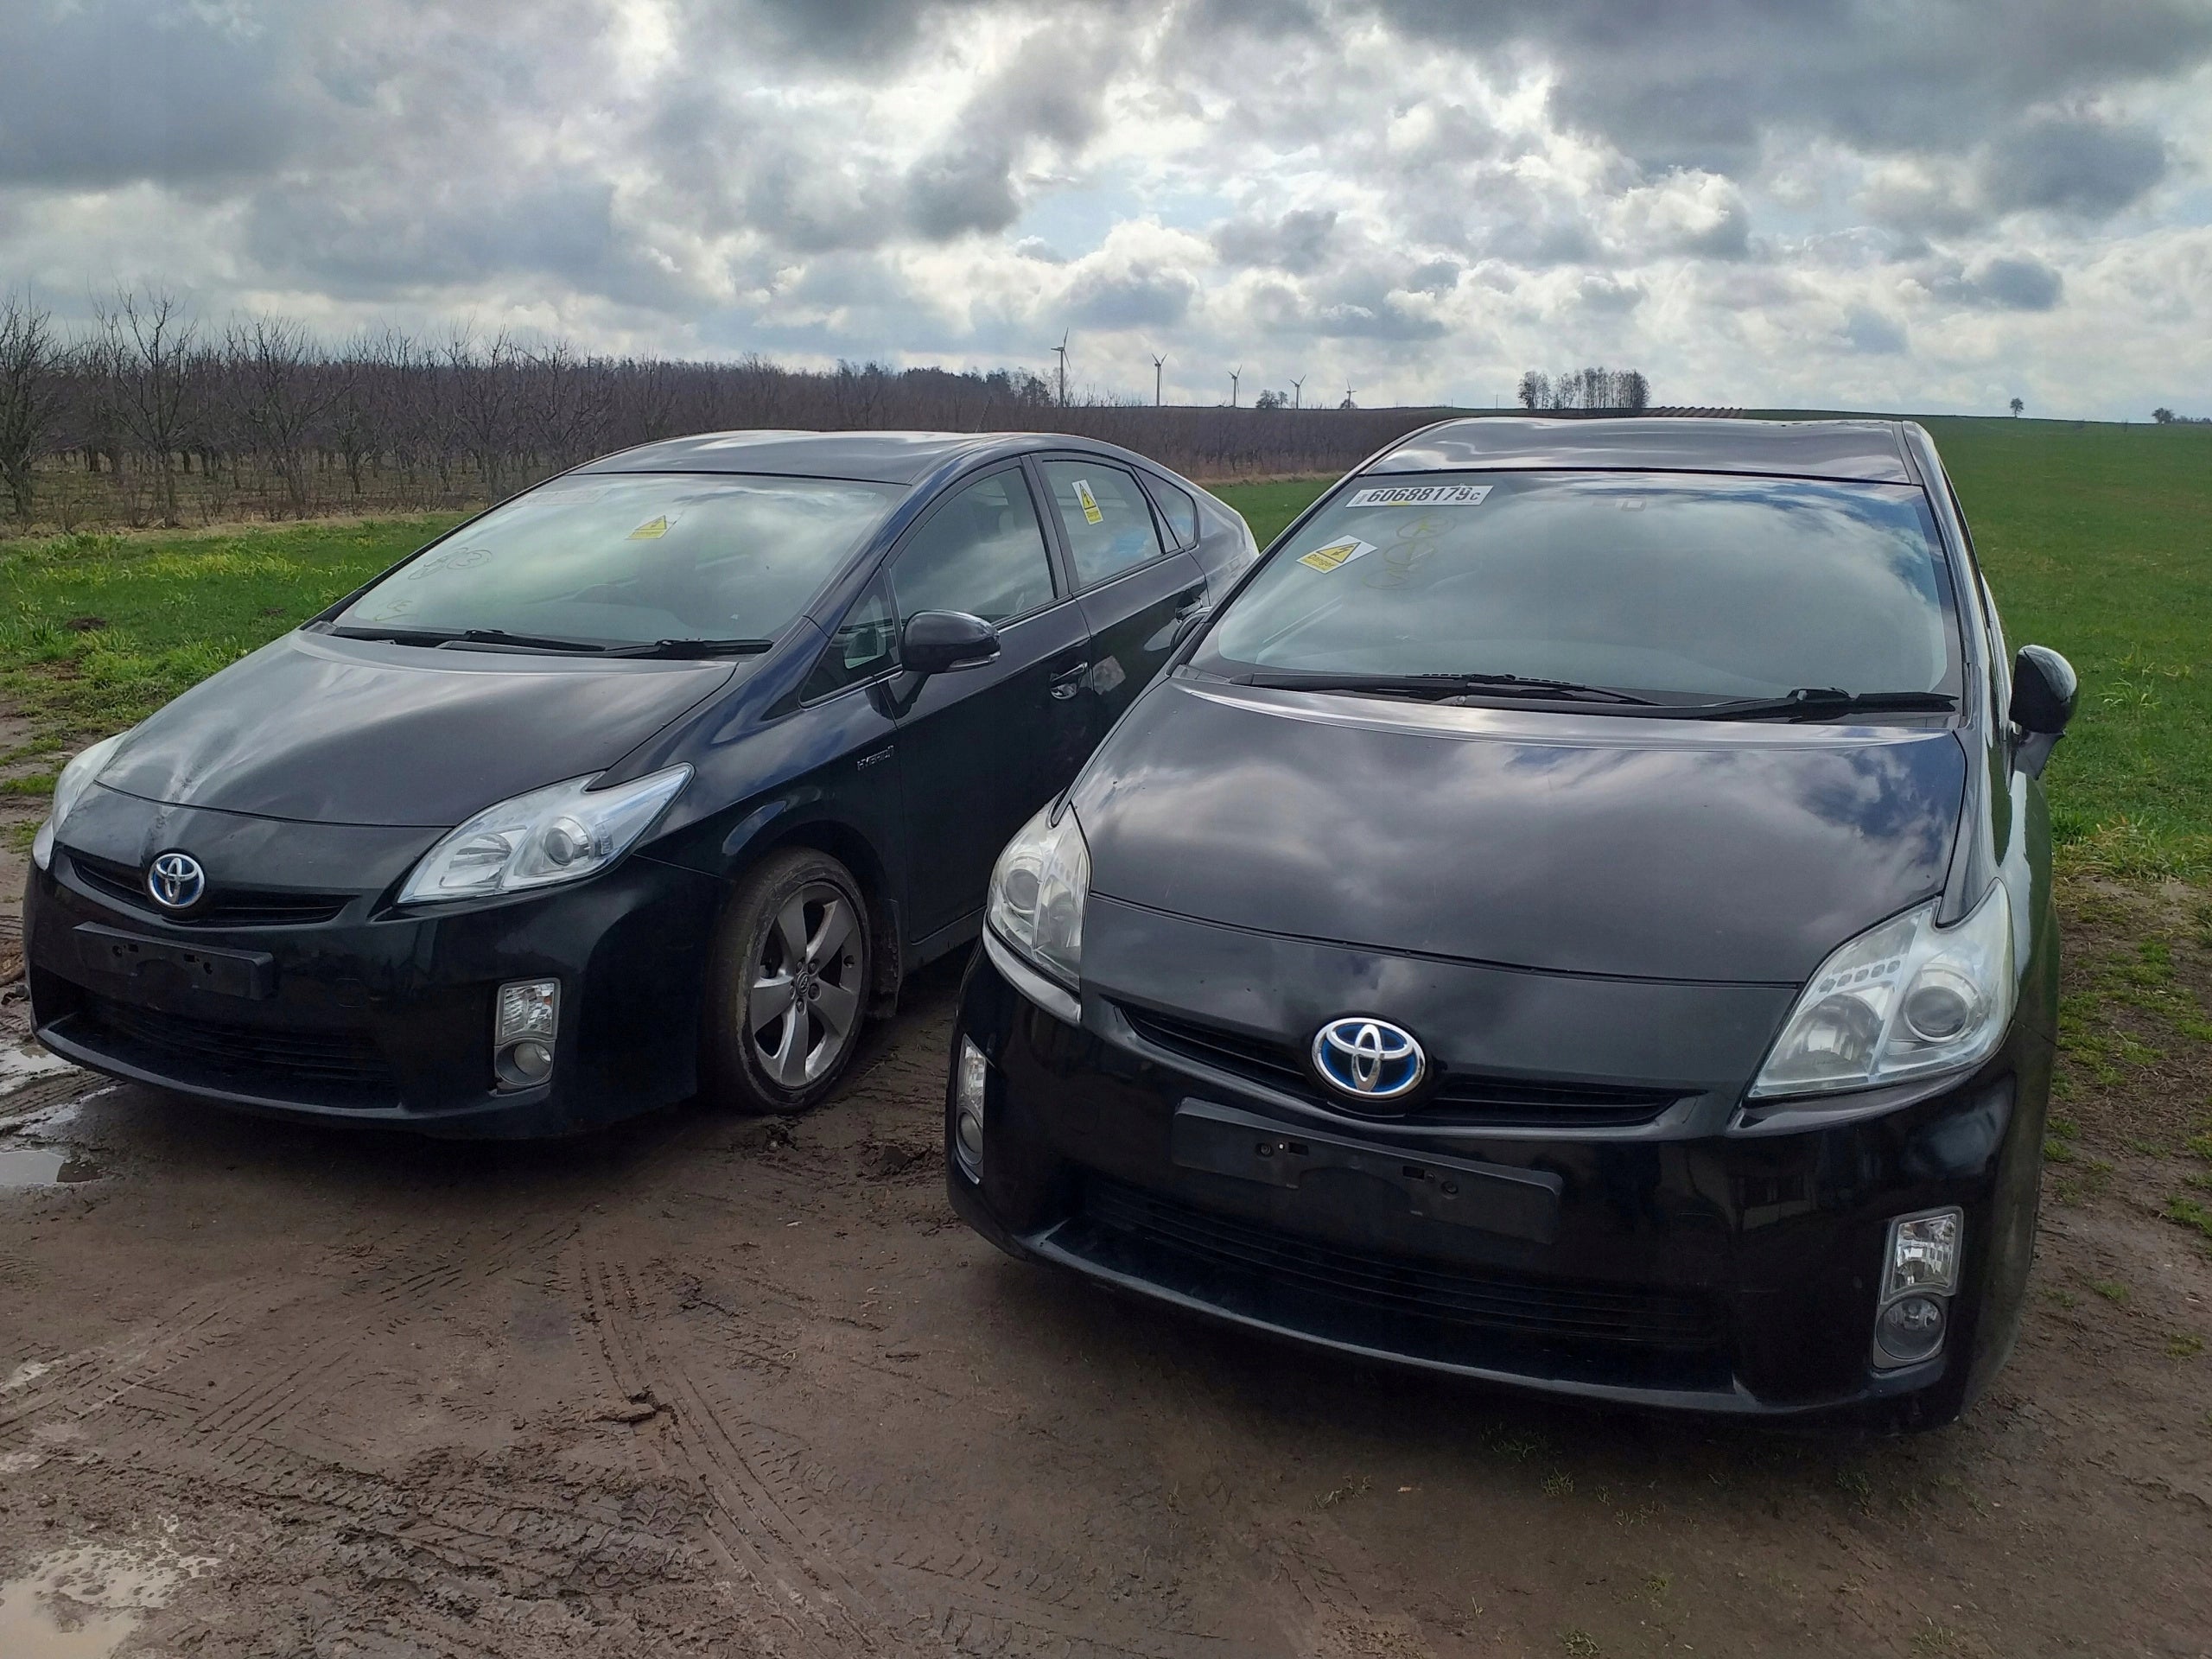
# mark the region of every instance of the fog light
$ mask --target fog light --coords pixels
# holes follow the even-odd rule
[[[510,1052],[510,1060],[516,1071],[531,1081],[542,1080],[550,1072],[552,1064],[551,1052],[543,1043],[535,1039],[526,1039],[514,1045]]]
[[[547,980],[508,982],[500,986],[496,998],[493,1045],[495,1074],[502,1085],[511,1088],[530,1087],[545,1081],[552,1068],[559,1009],[559,981]]]
[[[981,1052],[969,1039],[962,1038],[956,1068],[954,1098],[956,1154],[962,1169],[971,1179],[978,1178],[984,1146],[984,1109],[988,1064]]]
[[[1933,1297],[1914,1294],[1899,1299],[1885,1308],[1878,1319],[1876,1336],[1877,1344],[1885,1357],[1902,1363],[1911,1363],[1929,1358],[1942,1347],[1947,1322],[1943,1304]]]
[[[1891,1223],[1882,1300],[1885,1303],[1910,1291],[1949,1294],[1956,1290],[1963,1238],[1963,1213],[1955,1208],[1898,1217]]]

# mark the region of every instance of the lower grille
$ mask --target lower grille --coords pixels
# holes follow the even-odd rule
[[[1421,1121],[1454,1125],[1613,1127],[1649,1123],[1682,1096],[1675,1091],[1529,1081],[1447,1071],[1406,1116]],[[1163,1049],[1301,1098],[1341,1109],[1343,1103],[1324,1096],[1313,1082],[1296,1048],[1274,1039],[1247,1036],[1211,1025],[1122,1006],[1121,1011],[1139,1035]]]
[[[175,1072],[181,1081],[232,1085],[283,1096],[340,1094],[365,1105],[389,1105],[397,1099],[397,1077],[366,1033],[269,1028],[189,1019],[92,995],[86,999],[73,1036],[158,1073]]]
[[[1350,1303],[1364,1315],[1384,1314],[1435,1325],[1474,1327],[1522,1338],[1580,1344],[1603,1344],[1689,1353],[1712,1351],[1723,1338],[1723,1325],[1710,1299],[1694,1293],[1568,1285],[1514,1274],[1357,1251],[1257,1223],[1192,1208],[1166,1197],[1093,1175],[1083,1188],[1082,1215],[1097,1227],[1141,1240],[1205,1268],[1262,1278],[1276,1291]]]
[[[73,851],[68,855],[73,871],[85,886],[105,898],[174,925],[218,926],[257,926],[307,925],[329,922],[340,914],[349,901],[349,895],[243,888],[218,888],[202,907],[184,917],[163,912],[151,902],[144,883],[144,873],[136,867]]]

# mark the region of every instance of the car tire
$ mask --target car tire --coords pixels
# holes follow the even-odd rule
[[[753,1114],[790,1115],[807,1110],[830,1095],[856,1049],[868,1001],[873,944],[867,906],[857,882],[839,861],[812,849],[793,849],[771,855],[743,876],[721,918],[709,973],[702,1041],[702,1093],[720,1104]]]

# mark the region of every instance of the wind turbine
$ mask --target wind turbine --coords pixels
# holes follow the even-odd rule
[[[1302,408],[1302,385],[1303,382],[1302,378],[1292,379],[1294,398],[1294,408]]]
[[[1161,406],[1162,375],[1165,359],[1164,355],[1154,354],[1151,359],[1155,366],[1155,408]]]
[[[1067,364],[1069,332],[1064,330],[1064,337],[1059,345],[1052,348],[1058,359],[1058,404],[1065,408],[1067,404]]]
[[[1238,385],[1241,375],[1241,365],[1230,371],[1232,392],[1231,405],[1232,409],[1238,407]]]

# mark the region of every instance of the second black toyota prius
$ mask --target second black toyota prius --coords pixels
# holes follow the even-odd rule
[[[55,1052],[96,1069],[242,1107],[456,1135],[563,1132],[703,1091],[757,1109],[798,1110],[833,1088],[869,1007],[887,1002],[907,969],[974,938],[991,859],[1009,832],[1065,782],[1198,613],[1256,550],[1235,512],[1138,456],[1081,439],[1003,435],[740,433],[671,440],[607,457],[538,486],[454,530],[379,579],[69,764],[35,843],[24,922],[37,1035]]]
[[[1350,475],[1293,526],[1124,718],[1064,798],[1038,814],[1001,855],[957,1028],[944,1129],[953,1204],[1006,1250],[1281,1336],[1460,1374],[1618,1401],[1768,1415],[1869,1406],[1923,1426],[1954,1417],[2001,1363],[2019,1325],[2055,1037],[2057,944],[2041,770],[2073,709],[2072,671],[2038,646],[2011,658],[1954,494],[1927,434],[1905,423],[1478,419],[1418,432]]]

